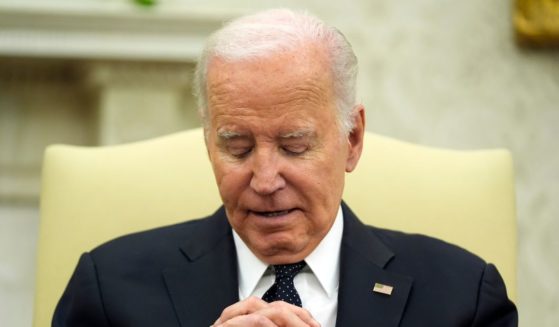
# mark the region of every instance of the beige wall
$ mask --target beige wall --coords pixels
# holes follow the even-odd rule
[[[307,9],[340,28],[352,42],[360,61],[359,98],[367,108],[368,130],[423,144],[463,149],[495,147],[505,147],[512,151],[516,163],[519,236],[519,304],[521,324],[525,326],[557,326],[559,321],[559,239],[555,235],[559,229],[559,154],[555,143],[559,136],[559,52],[550,50],[521,50],[514,45],[510,20],[512,0],[485,1],[427,0],[408,1],[366,0],[337,1],[295,0],[287,1],[170,0],[161,2],[160,9],[173,8],[177,13],[195,10],[215,9],[221,12],[251,10],[273,6],[284,6]],[[28,218],[30,211],[23,211],[26,218],[14,222],[14,209],[4,209],[0,214],[0,228],[3,245],[0,254],[0,308],[7,308],[7,294],[19,294],[20,303],[29,300],[32,288],[27,286],[32,282],[29,272],[34,251],[28,247],[20,253],[8,252],[9,246],[21,243],[20,233],[28,235],[29,242],[33,242],[37,220]],[[0,137],[12,137],[5,132],[13,124],[5,122],[13,116],[14,101],[8,101],[0,92]],[[0,312],[0,316],[13,315],[13,326],[28,326],[29,319],[20,311]],[[126,10],[126,1],[90,1],[81,4],[92,6],[111,5],[117,10]],[[76,105],[75,94],[61,100],[52,92],[48,92],[53,100],[45,105],[63,102],[69,107]],[[11,276],[18,276],[18,289],[14,291]],[[70,122],[80,116],[63,111]],[[68,0],[56,2],[62,6],[77,6]],[[91,140],[91,135],[75,132],[83,137],[84,144]],[[27,158],[37,157],[37,149],[33,149]],[[12,149],[10,160],[24,160],[15,157]],[[111,97],[118,102],[124,95]],[[18,1],[33,4],[39,0]],[[183,117],[183,113],[175,113],[175,117]]]

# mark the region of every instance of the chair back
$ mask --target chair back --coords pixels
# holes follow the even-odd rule
[[[46,150],[43,167],[41,199],[41,214],[34,319],[34,327],[49,326],[54,309],[71,275],[81,253],[119,235],[205,216],[213,212],[221,203],[205,147],[201,128],[144,141],[122,145],[103,147],[83,147],[63,145],[52,145]],[[516,298],[516,227],[512,161],[509,153],[505,150],[459,151],[437,149],[410,144],[366,132],[364,151],[357,170],[347,176],[344,199],[365,223],[388,228],[431,235],[459,245],[496,264],[504,278],[511,298]]]

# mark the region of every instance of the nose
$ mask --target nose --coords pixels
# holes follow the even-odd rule
[[[277,154],[273,153],[273,151],[258,151],[252,158],[252,174],[250,183],[250,187],[258,194],[263,195],[270,195],[285,187],[286,182],[281,173]]]

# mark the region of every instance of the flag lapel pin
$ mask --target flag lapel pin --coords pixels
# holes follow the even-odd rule
[[[393,286],[383,284],[379,283],[375,283],[374,285],[373,292],[379,293],[387,295],[391,295],[393,290]]]

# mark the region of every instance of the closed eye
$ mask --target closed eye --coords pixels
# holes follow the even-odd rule
[[[234,157],[240,159],[245,157],[252,152],[253,147],[244,147],[234,146],[231,146],[227,147],[227,152]]]
[[[308,146],[306,145],[285,145],[281,148],[283,152],[289,155],[295,156],[303,154],[308,150]]]
[[[219,133],[219,146],[225,154],[237,159],[245,158],[249,154],[253,151],[254,146],[254,142],[252,138],[246,135],[243,135],[236,132],[223,131]]]

